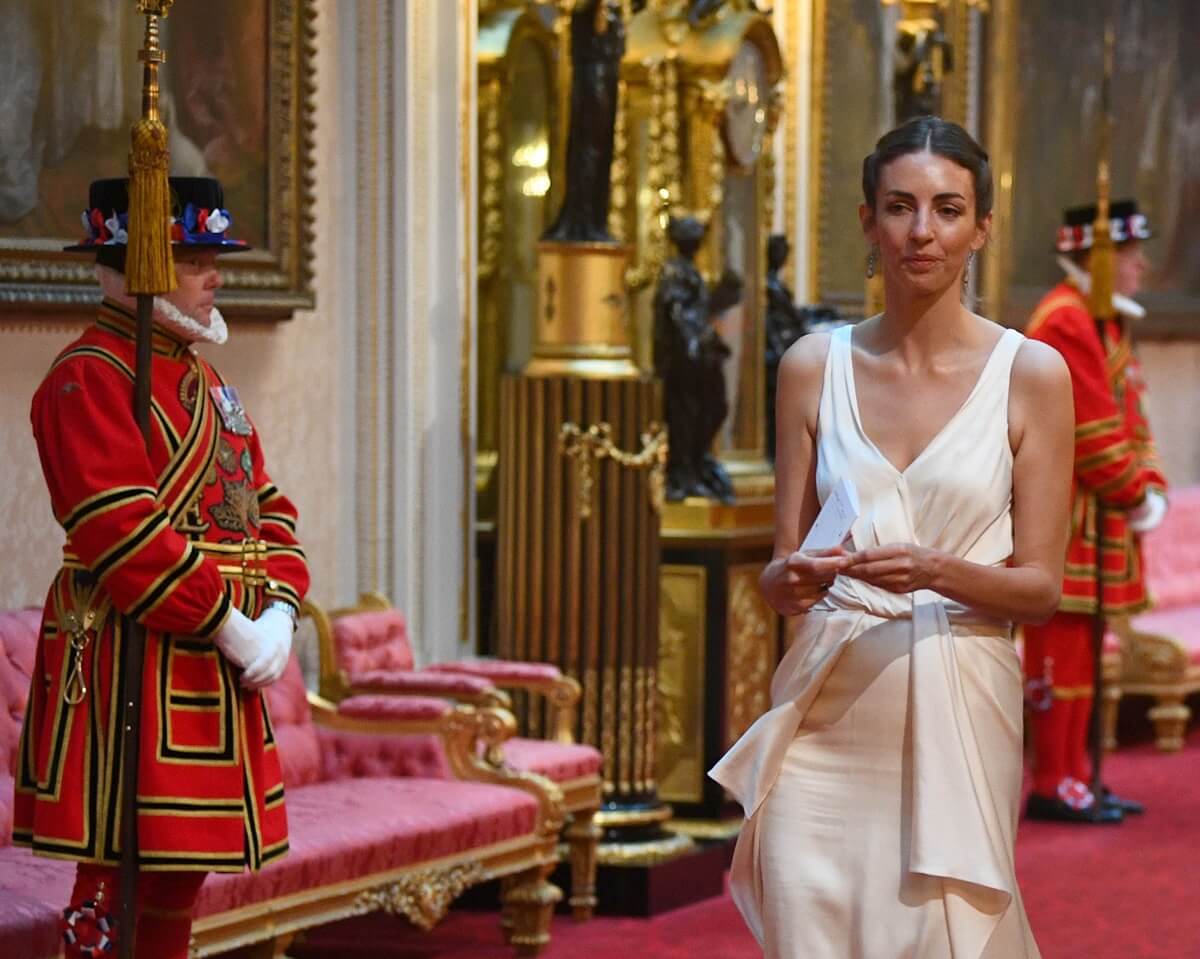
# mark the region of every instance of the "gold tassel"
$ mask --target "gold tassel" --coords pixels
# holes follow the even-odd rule
[[[169,163],[168,130],[158,117],[142,117],[133,127],[130,160],[128,244],[126,264],[126,287],[129,295],[168,293],[176,287],[170,234],[171,203],[168,177]]]
[[[1111,83],[1113,74],[1115,38],[1112,23],[1108,22],[1105,31],[1105,51],[1102,90],[1101,130],[1097,176],[1097,213],[1093,226],[1093,244],[1089,264],[1091,276],[1090,310],[1096,320],[1112,318],[1115,314],[1112,300],[1115,290],[1115,249],[1111,234],[1110,211],[1110,155],[1113,117],[1112,110]]]
[[[1115,250],[1110,231],[1110,224],[1105,209],[1103,221],[1098,216],[1094,226],[1094,239],[1090,260],[1091,288],[1089,305],[1093,316],[1098,319],[1114,316],[1113,297],[1115,290]]]

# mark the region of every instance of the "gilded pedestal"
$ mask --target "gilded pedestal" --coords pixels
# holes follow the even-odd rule
[[[657,651],[659,516],[653,502],[649,470],[629,469],[610,456],[598,460],[576,439],[597,424],[609,423],[611,443],[623,450],[642,448],[642,436],[659,415],[661,400],[656,382],[645,379],[605,380],[561,376],[519,377],[503,380],[501,398],[500,500],[497,527],[497,652],[505,658],[555,663],[584,687],[576,736],[604,752],[604,795],[614,804],[665,811],[655,803],[654,698]],[[550,732],[542,715],[531,711],[526,718],[531,735]]]
[[[606,807],[596,821],[606,829],[656,837],[669,811],[657,801],[655,786],[655,671],[657,663],[659,527],[666,438],[661,434],[662,398],[657,381],[640,373],[631,361],[624,298],[624,248],[617,244],[539,244],[539,290],[533,357],[521,375],[504,378],[501,390],[496,602],[497,651],[508,658],[555,663],[583,684],[578,737],[602,750]],[[532,712],[526,717],[532,735],[544,729],[545,717]]]
[[[772,553],[774,508],[764,490],[759,496],[742,495],[734,506],[692,499],[666,506],[662,542],[659,678],[659,795],[675,809],[679,828],[701,839],[721,839],[735,831],[740,811],[705,773],[768,706],[770,681],[781,653],[782,623],[758,592],[758,576]]]

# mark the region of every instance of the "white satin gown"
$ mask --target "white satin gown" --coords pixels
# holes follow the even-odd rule
[[[747,817],[734,856],[731,878],[734,899],[768,959],[1037,959],[1039,955],[1017,888],[1013,857],[1022,775],[1022,676],[1009,622],[997,621],[927,590],[901,596],[840,576],[819,605],[803,618],[772,682],[772,706],[709,773],[738,799]],[[834,331],[825,367],[817,436],[817,492],[822,503],[842,476],[854,479],[862,509],[851,531],[855,549],[893,543],[923,544],[983,565],[1003,565],[1012,554],[1012,457],[1007,416],[1011,366],[1024,337],[1005,331],[964,404],[908,468],[900,473],[864,432],[857,406],[849,327]]]

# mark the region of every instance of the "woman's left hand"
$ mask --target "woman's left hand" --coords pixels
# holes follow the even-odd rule
[[[935,580],[940,553],[936,550],[911,544],[891,544],[858,551],[852,554],[851,563],[842,571],[842,575],[865,582],[871,585],[894,593],[903,594],[931,588]]]

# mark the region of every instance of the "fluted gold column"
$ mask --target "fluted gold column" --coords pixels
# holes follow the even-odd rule
[[[576,736],[602,750],[605,806],[597,818],[611,840],[618,831],[631,841],[663,841],[659,828],[671,811],[658,801],[655,782],[656,702],[658,649],[660,512],[666,456],[660,384],[631,363],[624,285],[625,249],[617,244],[540,244],[539,291],[533,357],[522,374],[506,377],[501,385],[497,579],[497,651],[506,658],[555,663],[584,687]],[[546,716],[526,710],[531,734],[546,729]]]

